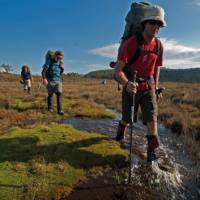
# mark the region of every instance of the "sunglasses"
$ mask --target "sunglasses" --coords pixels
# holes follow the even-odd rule
[[[159,25],[157,26],[162,27],[163,25],[164,24],[160,21],[154,20],[148,20],[147,22],[152,25]]]

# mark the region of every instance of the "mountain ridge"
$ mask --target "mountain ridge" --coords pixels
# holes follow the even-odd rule
[[[179,82],[200,82],[200,68],[195,68],[181,69],[177,69],[161,68],[160,79],[160,81]],[[113,69],[109,69],[107,70],[100,70],[92,71],[84,75],[84,77],[93,78],[109,79],[113,79],[114,75],[114,71]]]

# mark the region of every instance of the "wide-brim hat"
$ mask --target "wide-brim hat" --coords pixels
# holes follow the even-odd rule
[[[156,5],[154,6],[148,10],[146,12],[144,16],[140,21],[140,23],[141,23],[148,20],[154,20],[162,22],[162,26],[164,27],[168,25],[167,24],[164,18],[165,14],[164,9],[161,7]]]

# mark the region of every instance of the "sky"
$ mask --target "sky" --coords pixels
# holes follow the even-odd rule
[[[9,64],[13,66],[14,73],[20,73],[22,65],[27,64],[29,65],[33,74],[41,74],[42,65],[44,64],[44,59],[46,52],[50,49],[56,50],[60,49],[64,51],[64,55],[65,73],[74,72],[84,74],[94,70],[109,69],[109,62],[116,59],[119,42],[124,30],[125,22],[125,17],[133,1],[129,0],[0,0],[0,64]],[[164,46],[164,67],[176,69],[179,68],[200,68],[200,0],[152,0],[147,2],[161,5],[165,11],[165,19],[167,23],[167,27],[161,29],[159,36]]]

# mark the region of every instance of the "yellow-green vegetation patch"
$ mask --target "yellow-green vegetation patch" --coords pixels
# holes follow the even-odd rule
[[[65,111],[70,109],[70,107],[73,103],[72,100],[71,100],[64,98],[63,99],[63,108]]]
[[[114,119],[115,117],[116,116],[112,113],[108,111],[102,106],[100,106],[92,101],[92,100],[81,99],[77,99],[75,100],[71,100],[69,104],[68,105],[68,110],[67,110],[70,116],[82,117],[93,118],[109,118]]]
[[[15,99],[13,103],[11,103],[10,107],[13,109],[20,110],[18,111],[23,111],[29,109],[33,107],[33,102],[25,101],[24,101],[21,99]]]
[[[31,98],[26,98],[20,99],[22,98],[16,98],[12,103],[11,101],[10,108],[20,111],[25,111],[29,109],[39,109],[44,108],[46,104],[45,100],[40,99],[42,98],[37,98],[29,97]]]
[[[94,171],[99,168],[112,167],[126,158],[127,152],[121,149],[119,144],[114,141],[109,141],[107,137],[101,134],[84,132],[73,129],[71,126],[55,124],[48,125],[50,126],[40,125],[30,129],[14,128],[7,133],[0,137],[0,185],[0,199],[35,199],[35,197],[42,199],[50,199],[54,198],[57,191],[66,186],[72,187],[79,181],[84,179],[88,171]]]

